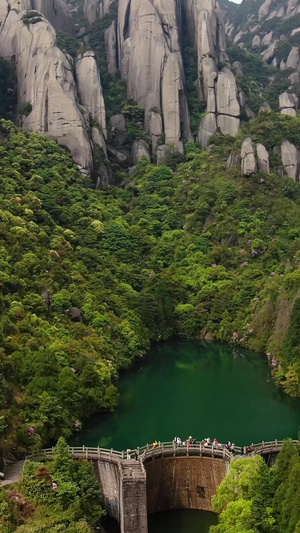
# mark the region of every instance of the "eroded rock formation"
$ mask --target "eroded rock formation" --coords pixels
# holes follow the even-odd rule
[[[37,11],[43,15],[52,25],[57,30],[59,30],[73,34],[74,32],[74,22],[71,14],[64,0],[0,0],[0,19],[2,24],[3,24],[10,10],[15,10],[18,12],[29,10]]]
[[[84,15],[89,24],[93,24],[97,19],[102,18],[105,14],[109,12],[110,6],[112,4],[112,0],[85,0],[84,7]]]
[[[235,78],[229,67],[228,58],[226,52],[225,31],[222,13],[215,0],[186,0],[186,14],[190,39],[197,51],[198,57],[198,70],[200,86],[200,96],[206,101],[208,114],[203,119],[199,131],[199,142],[205,147],[210,136],[214,134],[218,128],[225,134],[236,135],[239,129],[240,119],[239,121],[240,109]]]
[[[175,146],[181,149],[181,141],[191,139],[188,108],[185,95],[183,66],[179,42],[180,2],[176,0],[119,0],[118,32],[119,50],[119,65],[122,77],[127,81],[128,96],[145,108],[145,125],[149,130],[152,138],[157,136],[157,120],[152,132],[153,121],[150,117],[153,111],[161,116],[166,144]]]
[[[58,143],[68,149],[72,155],[74,160],[85,173],[90,174],[93,168],[92,139],[105,149],[104,137],[106,136],[105,112],[99,74],[96,65],[95,59],[92,53],[86,53],[77,63],[78,89],[74,77],[74,66],[72,58],[64,54],[56,45],[56,35],[54,27],[40,14],[34,24],[24,20],[24,16],[29,12],[14,9],[4,12],[4,6],[3,1],[0,5],[0,11],[3,22],[0,31],[0,54],[6,58],[15,57],[18,82],[18,101],[19,107],[26,103],[26,112],[22,118],[22,124],[26,129],[42,133],[53,139],[57,139]],[[98,132],[90,129],[90,118],[100,125]],[[28,6],[28,2],[24,0],[22,6]]]

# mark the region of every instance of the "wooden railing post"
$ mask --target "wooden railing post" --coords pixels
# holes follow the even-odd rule
[[[98,459],[100,459],[101,455],[100,447],[99,446],[97,447]]]

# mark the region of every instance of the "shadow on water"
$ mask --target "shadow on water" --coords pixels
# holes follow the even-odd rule
[[[217,517],[214,513],[202,511],[190,510],[173,510],[154,514],[150,516],[148,521],[149,533],[208,533],[210,526],[217,523]],[[117,522],[109,519],[103,523],[105,533],[121,533]]]

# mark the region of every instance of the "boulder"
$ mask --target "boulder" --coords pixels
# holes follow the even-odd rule
[[[284,108],[286,109],[281,109],[281,114],[283,114],[293,116],[297,116],[297,113],[295,109],[293,108]]]
[[[289,79],[292,87],[294,86],[298,86],[300,83],[300,76],[298,72],[295,72],[291,74],[288,79]]]
[[[106,115],[99,70],[98,69],[95,57],[95,53],[92,51],[87,51],[77,60],[76,65],[77,88],[81,104],[85,106],[88,111],[90,118],[97,122],[100,127],[105,139],[107,135],[106,130]]]
[[[298,178],[298,174],[299,158],[297,149],[295,145],[286,140],[284,140],[281,146],[281,154],[282,162],[284,169],[285,173],[291,178],[295,180]]]
[[[198,140],[202,147],[205,148],[208,146],[209,140],[212,135],[216,133],[217,129],[216,118],[215,114],[211,113],[207,113],[202,119],[200,123],[199,133],[198,136]]]
[[[265,101],[260,105],[259,112],[259,113],[262,112],[271,110],[271,108],[269,104]]]
[[[273,31],[271,31],[265,35],[262,40],[261,44],[265,46],[269,46],[271,44],[273,37]]]
[[[272,0],[265,0],[263,4],[260,7],[258,11],[258,21],[260,22],[265,18],[268,16],[272,2],[274,1]]]
[[[114,147],[110,145],[107,145],[107,151],[113,160],[121,166],[127,168],[132,165],[131,164],[131,157],[130,153],[125,150],[119,150]]]
[[[260,171],[269,173],[270,169],[269,162],[269,154],[267,150],[263,144],[257,142],[256,146],[257,162],[258,166],[258,170]]]
[[[116,23],[117,22],[113,21],[110,26],[106,29],[104,33],[105,43],[106,56],[108,68],[108,72],[111,74],[115,74],[117,71],[117,42]]]
[[[85,117],[79,106],[76,84],[73,74],[73,68],[67,58],[56,45],[56,36],[55,31],[48,21],[42,17],[40,21],[32,25],[24,25],[22,18],[24,14],[11,9],[0,29],[0,54],[7,58],[15,56],[18,85],[18,98],[19,106],[26,103],[31,103],[32,110],[23,122],[23,126],[29,130],[42,133],[56,140],[70,151],[75,161],[85,173],[90,174],[92,167],[92,154]]]
[[[275,39],[262,54],[264,60],[267,61],[271,60],[273,57],[275,53],[277,44],[278,43],[278,39]]]
[[[228,67],[224,67],[218,76],[217,87],[217,92],[216,96],[217,106],[218,113],[226,115],[230,115],[232,117],[238,117],[240,114],[240,108],[237,96],[237,90],[235,77],[231,71]]]
[[[242,76],[243,74],[243,67],[241,62],[237,61],[235,61],[232,65],[232,67],[234,71],[237,76]]]
[[[283,92],[285,93],[281,93],[279,97],[279,107],[280,109],[289,108],[297,108],[298,106],[298,99],[296,95],[291,93]]]
[[[286,64],[286,68],[290,68],[295,70],[298,68],[300,59],[299,54],[299,50],[297,46],[293,46],[291,49],[287,58]]]
[[[259,35],[255,35],[252,40],[252,47],[260,46],[261,42],[260,36]]]
[[[168,145],[164,144],[157,147],[157,166],[165,164],[167,156],[171,153],[172,149],[172,147]]]
[[[239,131],[240,121],[238,118],[229,116],[227,115],[218,115],[217,120],[217,125],[218,127],[224,135],[227,134],[232,136],[236,136],[237,135]]]
[[[150,156],[150,152],[148,144],[143,140],[139,139],[134,141],[132,147],[132,154],[133,164],[136,165],[140,161],[142,157],[146,157],[150,163],[151,158]]]
[[[232,151],[229,156],[226,165],[226,169],[229,170],[232,168],[240,168],[241,164],[241,158],[240,153],[236,151]]]
[[[77,307],[73,307],[69,310],[70,312],[71,320],[74,322],[81,322],[82,320],[82,311]]]
[[[247,176],[257,172],[257,165],[256,160],[255,147],[250,137],[248,137],[242,142],[241,153],[241,171],[242,175]]]

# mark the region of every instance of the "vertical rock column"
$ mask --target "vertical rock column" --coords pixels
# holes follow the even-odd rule
[[[211,136],[219,129],[224,134],[236,135],[239,131],[240,119],[240,109],[235,78],[229,67],[228,57],[226,53],[225,30],[221,10],[215,0],[186,0],[186,16],[190,40],[196,49],[198,54],[199,93],[202,100],[206,101],[207,107],[205,116],[201,122],[199,130],[199,140],[205,148]]]
[[[184,90],[184,78],[182,60],[179,42],[180,0],[119,0],[118,34],[119,50],[119,65],[122,77],[127,81],[128,96],[145,108],[145,125],[149,129],[152,139],[152,144],[156,145],[154,139],[157,135],[159,119],[155,119],[153,113],[160,115],[166,145],[173,146],[182,151],[182,140],[191,139],[188,110]]]

